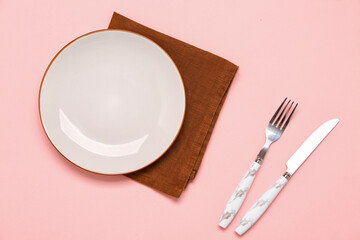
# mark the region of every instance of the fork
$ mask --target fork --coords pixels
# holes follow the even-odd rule
[[[257,156],[256,160],[252,164],[247,172],[240,182],[230,198],[222,215],[220,219],[219,224],[222,228],[226,228],[232,220],[238,211],[246,196],[248,191],[251,186],[254,179],[266,154],[268,149],[272,143],[279,139],[286,128],[298,104],[296,104],[292,110],[294,102],[285,98],[269,122],[266,128],[266,141],[264,145]],[[288,106],[291,101],[290,108]],[[288,115],[291,109],[292,109],[291,113]],[[283,107],[284,103],[285,105],[284,109]],[[280,110],[282,112],[279,114]]]

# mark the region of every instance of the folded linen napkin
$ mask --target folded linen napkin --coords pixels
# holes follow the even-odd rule
[[[142,35],[152,40],[164,49],[174,61],[178,68],[182,77],[184,83],[186,96],[186,110],[183,125],[177,138],[173,144],[164,155],[152,164],[143,169],[126,175],[126,176],[150,187],[172,196],[178,198],[186,187],[189,181],[194,178],[200,165],[216,121],[225,99],[228,90],[236,72],[238,67],[232,63],[220,57],[173,38],[142,25],[119,14],[114,12],[108,29],[119,29],[134,32]]]

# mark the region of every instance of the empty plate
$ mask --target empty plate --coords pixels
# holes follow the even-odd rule
[[[185,92],[181,76],[175,64],[163,49],[152,41],[138,34],[119,30],[104,30],[90,33],[76,39],[65,46],[53,59],[45,72],[40,90],[39,101],[40,114],[43,127],[52,144],[63,156],[73,163],[82,168],[93,172],[105,174],[122,174],[138,170],[152,163],[165,153],[174,141],[178,134],[183,122],[185,111]]]

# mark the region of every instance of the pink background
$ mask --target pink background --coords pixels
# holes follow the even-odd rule
[[[359,118],[360,114],[360,1],[318,0],[289,1],[285,0],[168,1],[162,0],[143,1],[103,0],[40,0],[26,1],[0,0],[0,130],[0,150],[1,154],[0,181],[0,240],[45,239],[59,240],[73,239],[237,239],[234,229],[245,212],[264,191],[286,170],[285,162],[313,130],[329,119],[339,117],[340,123],[295,175],[267,212],[242,239],[344,239],[351,240],[360,239],[359,219],[360,215],[359,173],[360,163],[357,150],[360,136]],[[38,88],[47,65],[60,48],[81,34],[107,27],[114,10],[141,23],[221,56],[240,66],[223,108],[196,179],[188,187],[178,201],[121,176],[100,176],[83,171],[64,160],[48,141],[41,127],[37,106]],[[285,96],[295,99],[300,105],[284,135],[270,150],[247,198],[239,213],[226,231],[222,230],[216,225],[228,198],[255,157],[264,141],[265,127],[272,113]]]

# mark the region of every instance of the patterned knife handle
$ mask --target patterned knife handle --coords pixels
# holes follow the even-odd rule
[[[240,235],[244,233],[259,219],[269,206],[287,182],[290,175],[285,175],[280,177],[271,188],[266,191],[258,200],[247,212],[240,222],[236,229],[236,233]]]
[[[238,211],[245,198],[248,191],[251,186],[257,172],[260,166],[260,164],[256,162],[253,162],[253,163],[235,190],[230,198],[222,215],[219,224],[222,228],[226,228],[232,220]]]

